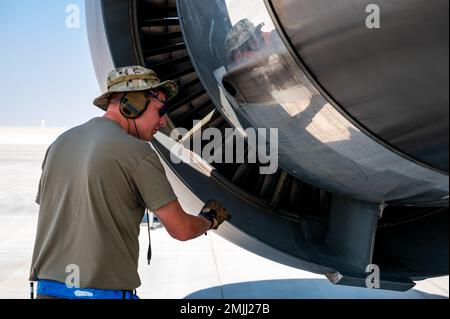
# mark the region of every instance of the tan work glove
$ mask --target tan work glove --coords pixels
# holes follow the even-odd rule
[[[204,217],[208,219],[211,223],[211,225],[210,229],[212,229],[216,230],[224,221],[227,221],[231,219],[231,217],[227,212],[217,201],[213,200],[209,200],[202,209],[199,215]]]

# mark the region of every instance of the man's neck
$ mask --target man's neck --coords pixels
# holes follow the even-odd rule
[[[108,110],[103,116],[103,117],[111,120],[119,124],[123,129],[125,131],[129,134],[131,135],[135,135],[133,133],[133,129],[129,124],[129,120],[126,119],[122,116],[113,112],[109,112]]]

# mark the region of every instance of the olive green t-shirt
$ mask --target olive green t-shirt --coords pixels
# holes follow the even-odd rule
[[[36,201],[40,206],[37,232],[31,268],[30,280],[45,279],[65,283],[69,275],[74,275],[73,264],[79,268],[80,288],[131,290],[141,285],[137,270],[138,266],[139,246],[138,238],[145,207],[153,211],[177,199],[167,179],[162,165],[157,155],[148,143],[140,140],[128,134],[114,121],[104,118],[95,118],[64,133],[48,148],[42,167],[42,172]]]

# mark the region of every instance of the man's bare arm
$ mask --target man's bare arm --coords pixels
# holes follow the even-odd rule
[[[194,216],[186,213],[181,206],[178,200],[176,200],[165,205],[154,212],[171,236],[177,240],[186,241],[197,237],[208,231],[211,227],[211,223],[208,219],[201,216]]]

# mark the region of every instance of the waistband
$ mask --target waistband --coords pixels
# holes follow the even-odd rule
[[[127,290],[109,290],[89,288],[69,288],[64,284],[59,282],[47,280],[38,280],[37,291],[37,295],[42,295],[55,297],[67,299],[140,299],[133,291]]]

